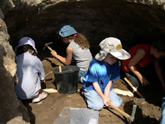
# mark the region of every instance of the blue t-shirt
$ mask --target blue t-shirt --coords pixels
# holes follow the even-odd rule
[[[98,82],[100,87],[103,93],[107,85],[110,80],[112,81],[115,80],[119,80],[120,78],[120,73],[119,64],[118,60],[115,64],[111,65],[105,65],[103,61],[98,61],[94,59],[90,62],[90,65],[87,73],[83,79],[83,88],[87,89],[88,90],[94,90],[94,88],[92,84],[94,82]],[[111,91],[113,86],[113,84],[111,87]]]

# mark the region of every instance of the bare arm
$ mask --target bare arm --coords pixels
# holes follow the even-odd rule
[[[163,89],[165,89],[165,85],[163,77],[162,72],[158,59],[156,59],[154,60],[155,68],[156,72],[161,83],[163,87]]]
[[[103,93],[98,83],[99,82],[93,82],[93,86],[96,91],[101,98],[102,98],[104,105],[108,106],[107,103],[107,102],[111,102],[110,101],[109,97],[106,97]]]
[[[109,81],[105,89],[104,90],[104,94],[108,99],[109,97],[109,95],[112,84],[112,81]]]
[[[145,51],[143,49],[139,49],[139,51],[138,49],[135,55],[130,61],[128,64],[128,66],[130,69],[137,77],[140,81],[143,87],[143,85],[148,85],[149,83],[141,73],[137,70],[135,66],[139,61],[143,59],[145,55]]]
[[[71,65],[70,64],[72,60],[72,56],[73,50],[69,45],[66,50],[67,55],[66,58],[61,56],[57,54],[55,50],[54,50],[51,52],[52,56],[53,56],[63,63],[63,64],[67,65]]]

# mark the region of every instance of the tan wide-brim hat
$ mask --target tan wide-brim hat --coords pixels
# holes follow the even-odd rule
[[[110,38],[105,38],[105,39],[101,41],[99,45],[101,49],[99,53],[97,55],[96,53],[95,59],[99,61],[102,61],[107,55],[109,53],[115,57],[120,60],[125,60],[130,58],[131,57],[129,53],[125,50],[122,48],[122,45],[120,40],[116,38],[112,37],[108,37]]]

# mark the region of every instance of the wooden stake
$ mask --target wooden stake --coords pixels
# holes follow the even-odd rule
[[[59,72],[62,73],[62,68],[60,64],[59,67]]]

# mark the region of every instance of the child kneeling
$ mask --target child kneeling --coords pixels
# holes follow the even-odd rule
[[[23,100],[32,99],[32,102],[35,103],[39,102],[47,97],[48,93],[42,91],[41,86],[41,82],[45,82],[45,74],[42,63],[38,57],[36,56],[37,52],[36,48],[35,47],[35,43],[31,38],[27,37],[20,38],[18,46],[15,48],[16,54],[17,72],[18,79],[18,83],[15,87],[14,89],[16,94],[19,99]]]
[[[99,110],[103,108],[105,106],[103,105],[108,106],[107,103],[108,102],[117,107],[118,107],[122,104],[122,100],[113,90],[113,85],[112,81],[121,79],[120,78],[120,71],[118,59],[120,60],[124,60],[130,58],[130,54],[122,48],[122,46],[120,40],[116,38],[110,37],[105,39],[99,44],[101,48],[101,50],[100,51],[90,63],[89,69],[88,69],[87,73],[83,79],[83,84],[85,100],[86,100],[88,107],[94,110]]]

